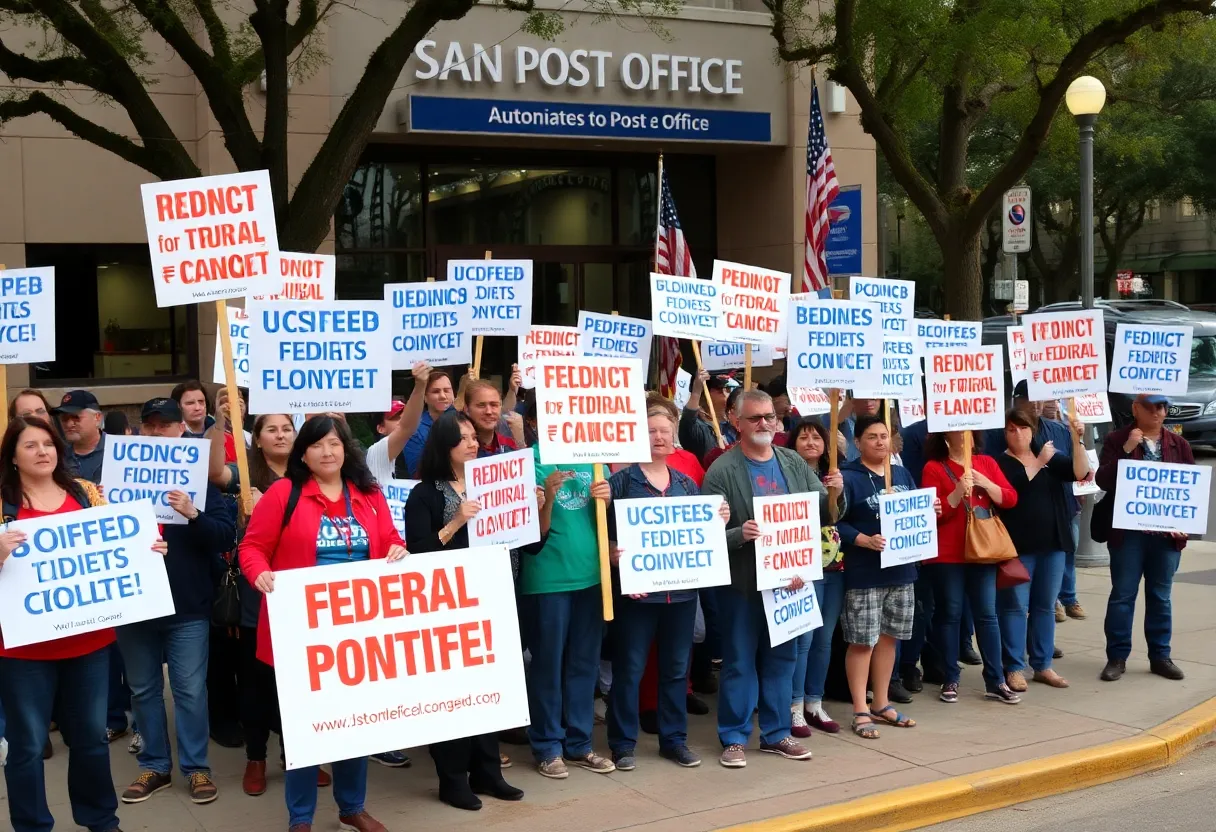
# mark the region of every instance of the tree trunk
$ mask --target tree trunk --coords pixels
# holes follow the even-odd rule
[[[943,288],[946,300],[946,311],[953,319],[975,321],[982,320],[982,305],[983,283],[981,269],[981,241],[978,233],[965,238],[955,232],[949,241],[939,241],[943,256]]]

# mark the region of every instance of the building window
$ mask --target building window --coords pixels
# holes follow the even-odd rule
[[[1193,219],[1201,215],[1201,212],[1190,197],[1184,197],[1179,203],[1179,213],[1181,218],[1186,219]]]
[[[1154,199],[1146,202],[1145,223],[1156,223],[1161,221],[1161,206],[1159,200]]]
[[[55,267],[56,284],[56,361],[31,366],[31,381],[37,386],[60,386],[72,382],[106,381],[110,383],[164,381],[195,375],[197,366],[195,306],[157,307],[148,251],[143,245],[28,245],[25,252],[28,267]]]

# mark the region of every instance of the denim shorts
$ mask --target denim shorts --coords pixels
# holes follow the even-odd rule
[[[881,633],[900,641],[908,640],[912,636],[915,605],[913,584],[904,584],[899,586],[853,589],[846,591],[842,625],[843,636],[846,643],[871,646],[876,644]]]

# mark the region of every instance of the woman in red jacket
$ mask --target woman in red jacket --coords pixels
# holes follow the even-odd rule
[[[327,415],[316,415],[303,424],[287,461],[286,476],[272,485],[257,504],[239,551],[242,571],[253,586],[264,594],[274,591],[274,572],[290,569],[384,558],[392,563],[407,554],[393,523],[391,511],[344,422]],[[341,828],[358,832],[385,832],[385,827],[365,811],[367,756],[333,763],[333,790]],[[317,766],[292,769],[286,773],[286,800],[289,813],[289,832],[311,832],[317,797]],[[273,667],[268,610],[263,597],[257,635],[257,659]],[[277,691],[267,692],[277,700]]]
[[[1009,508],[1017,503],[1017,495],[993,458],[977,452],[982,448],[982,433],[974,432],[970,474],[964,473],[964,432],[948,432],[928,435],[925,448],[926,463],[922,475],[922,487],[936,489],[942,509],[938,519],[938,557],[921,564],[936,596],[931,638],[944,663],[945,680],[938,698],[947,703],[957,703],[960,672],[958,664],[960,622],[964,596],[969,601],[981,656],[987,698],[1009,704],[1019,704],[1020,698],[1006,683],[1002,662],[1002,645],[996,607],[996,564],[967,563],[964,554],[967,517],[965,499],[976,513],[992,512],[994,506]]]

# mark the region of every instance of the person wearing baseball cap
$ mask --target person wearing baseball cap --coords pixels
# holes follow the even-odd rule
[[[1108,434],[1100,455],[1096,484],[1109,495],[1094,506],[1090,533],[1095,541],[1109,543],[1111,588],[1104,624],[1106,642],[1107,663],[1099,676],[1102,681],[1116,681],[1124,675],[1132,646],[1132,633],[1136,599],[1143,580],[1145,597],[1144,629],[1151,672],[1169,680],[1182,680],[1185,674],[1170,658],[1172,623],[1171,595],[1173,578],[1188,538],[1185,533],[1136,531],[1113,528],[1114,507],[1120,499],[1118,469],[1121,460],[1195,464],[1191,446],[1183,437],[1163,428],[1169,402],[1166,396],[1140,394],[1132,402],[1132,423]]]
[[[73,390],[64,394],[60,403],[52,412],[59,422],[65,440],[68,446],[66,464],[70,471],[75,471],[78,476],[100,485],[105,439],[102,429],[102,415],[98,401],[89,390]]]

